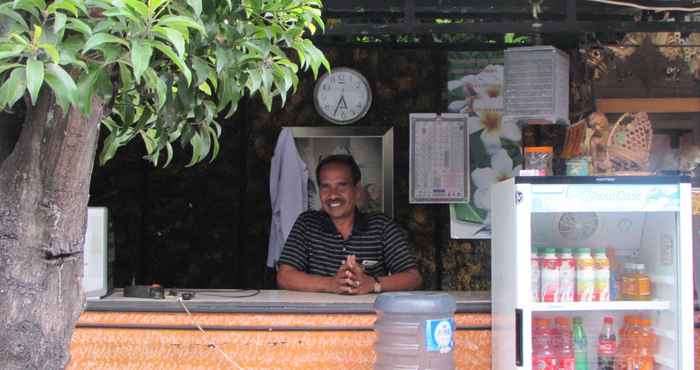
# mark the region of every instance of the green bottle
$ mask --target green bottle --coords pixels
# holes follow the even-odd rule
[[[588,370],[587,345],[587,341],[584,329],[582,323],[582,317],[573,317],[573,328],[572,339],[574,346],[575,366],[575,370]]]

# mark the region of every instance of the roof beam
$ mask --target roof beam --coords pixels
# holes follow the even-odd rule
[[[592,21],[545,21],[537,22],[529,21],[507,22],[484,22],[440,24],[434,23],[390,23],[386,24],[364,23],[351,24],[337,23],[327,26],[325,36],[377,36],[391,34],[414,34],[419,35],[457,33],[525,33],[537,32],[542,33],[570,33],[603,32],[700,32],[700,22],[639,22],[627,21],[623,22],[607,21],[600,22]]]

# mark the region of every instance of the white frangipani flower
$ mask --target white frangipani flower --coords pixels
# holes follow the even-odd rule
[[[478,168],[471,173],[471,177],[476,189],[473,196],[473,202],[476,207],[489,210],[490,208],[490,189],[491,185],[516,175],[523,166],[519,165],[513,169],[513,162],[506,150],[500,149],[495,152],[491,158],[491,167]]]

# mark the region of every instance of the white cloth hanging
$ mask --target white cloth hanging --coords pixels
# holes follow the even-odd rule
[[[270,183],[270,191],[272,214],[269,243],[268,248],[267,266],[275,268],[286,239],[299,214],[308,208],[308,192],[307,188],[308,176],[308,169],[297,150],[291,128],[283,128],[280,132],[271,162]]]

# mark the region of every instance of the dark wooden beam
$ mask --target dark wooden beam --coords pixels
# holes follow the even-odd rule
[[[432,34],[467,33],[527,33],[531,32],[552,33],[618,32],[622,33],[633,32],[700,32],[700,22],[655,22],[651,23],[641,22],[618,22],[608,21],[604,22],[588,21],[560,21],[548,22],[518,21],[512,22],[452,23],[448,24],[426,23],[408,24],[404,23],[376,24],[363,23],[359,24],[350,24],[336,23],[326,28],[326,36],[371,36],[405,34],[427,35]]]

